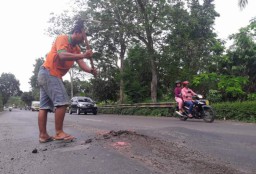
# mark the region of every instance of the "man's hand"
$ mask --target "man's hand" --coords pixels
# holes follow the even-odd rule
[[[85,58],[91,58],[93,54],[92,50],[90,48],[88,51],[87,49],[85,53],[83,53],[83,54]]]
[[[92,75],[93,74],[95,76],[96,76],[98,72],[97,71],[94,67],[94,70],[92,67],[90,71]]]

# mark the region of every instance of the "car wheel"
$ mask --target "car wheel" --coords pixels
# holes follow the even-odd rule
[[[97,111],[94,111],[93,114],[96,115],[97,115]]]
[[[80,110],[81,109],[77,108],[77,114],[80,115]]]

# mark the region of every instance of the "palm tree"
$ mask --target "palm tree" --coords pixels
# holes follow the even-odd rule
[[[246,8],[244,7],[248,4],[248,0],[239,0],[238,2],[239,6],[241,9]]]

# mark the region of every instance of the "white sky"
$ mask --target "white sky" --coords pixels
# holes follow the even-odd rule
[[[35,63],[35,59],[42,57],[50,50],[53,39],[45,35],[45,30],[48,28],[47,23],[51,12],[59,13],[68,8],[69,0],[0,0],[0,20],[1,24],[0,31],[1,35],[0,50],[1,50],[0,57],[1,62],[0,65],[0,75],[3,73],[11,73],[15,75],[16,79],[20,81],[20,89],[25,92],[30,90],[29,78],[32,76],[33,66]],[[249,24],[249,20],[256,16],[256,0],[249,0],[248,4],[244,10],[240,10],[238,6],[238,0],[215,0],[216,11],[220,13],[220,17],[216,19],[216,25],[215,29],[220,39],[226,39],[231,34],[238,32],[239,28],[244,27]]]

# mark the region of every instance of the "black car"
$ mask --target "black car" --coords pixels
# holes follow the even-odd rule
[[[74,97],[71,99],[71,103],[69,109],[69,114],[75,113],[79,115],[81,113],[88,114],[86,113],[91,113],[95,115],[97,114],[97,109],[98,111],[96,104],[92,99],[88,97],[78,96],[79,97]]]

